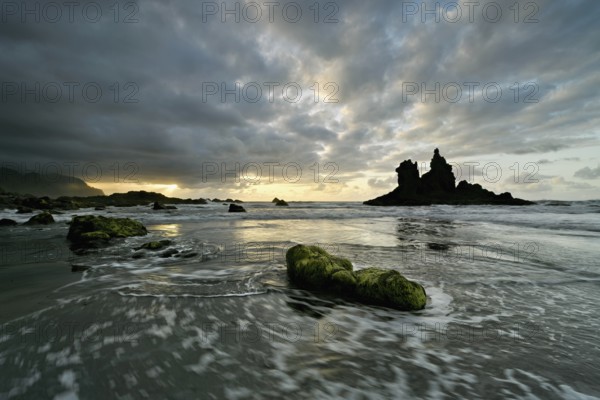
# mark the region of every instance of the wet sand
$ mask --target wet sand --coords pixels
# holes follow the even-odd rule
[[[43,237],[33,239],[29,238],[25,239],[19,234],[13,235],[6,231],[2,233],[0,248],[0,308],[0,323],[5,323],[53,305],[60,296],[56,291],[63,286],[81,279],[81,273],[71,273],[71,263],[73,256],[68,248],[65,240],[55,237],[46,237],[39,231],[30,233]],[[21,234],[29,234],[21,228]]]

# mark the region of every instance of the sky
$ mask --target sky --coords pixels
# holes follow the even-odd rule
[[[389,0],[214,2],[184,0],[102,1],[70,2],[5,1],[0,4],[0,163],[24,171],[73,175],[108,193],[147,189],[178,197],[227,197],[261,201],[277,197],[292,201],[363,201],[392,191],[398,182],[394,170],[403,159],[418,161],[424,174],[435,148],[453,165],[457,178],[526,199],[586,200],[600,198],[600,3],[594,0],[413,2]]]

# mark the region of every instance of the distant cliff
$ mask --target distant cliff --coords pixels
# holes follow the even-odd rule
[[[401,206],[441,204],[462,205],[495,204],[502,205],[529,205],[535,203],[513,197],[510,193],[506,192],[499,195],[485,189],[480,184],[471,184],[466,181],[462,181],[456,186],[452,168],[440,154],[436,148],[430,164],[430,170],[420,178],[417,161],[413,163],[410,159],[402,162],[396,170],[398,177],[398,187],[386,195],[364,202],[365,205],[380,206]]]
[[[77,196],[81,197],[94,196],[101,196],[105,194],[101,190],[94,188],[88,185],[81,179],[69,176],[59,175],[45,176],[34,172],[22,173],[16,170],[8,168],[0,168],[0,186],[5,192],[23,194],[30,194],[36,196],[46,196],[54,198],[62,196]]]

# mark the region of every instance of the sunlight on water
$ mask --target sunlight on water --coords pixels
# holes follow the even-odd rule
[[[155,230],[163,232],[163,236],[171,238],[178,237],[180,234],[181,224],[161,224],[159,225],[152,225],[147,228],[150,230]]]

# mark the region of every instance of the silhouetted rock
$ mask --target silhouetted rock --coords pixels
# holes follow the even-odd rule
[[[164,205],[158,202],[154,202],[153,206],[153,210],[170,210],[177,209],[177,207],[168,205]]]
[[[11,226],[16,226],[17,224],[17,222],[13,220],[9,219],[1,219],[0,222],[0,227]]]
[[[44,212],[42,213],[34,216],[29,219],[25,224],[26,225],[46,225],[51,224],[55,222],[53,217],[51,216],[53,215],[48,212]]]
[[[278,203],[280,200],[276,197],[270,202],[274,203]]]
[[[231,204],[230,203],[228,212],[246,212],[246,210],[241,206],[235,204]]]
[[[455,189],[455,177],[452,171],[452,167],[446,161],[444,157],[440,156],[438,148],[434,149],[434,155],[430,163],[430,170],[421,177],[421,191],[425,194],[444,194],[453,193]]]
[[[414,165],[410,159],[402,162],[396,170],[398,177],[398,186],[402,192],[402,193],[410,195],[416,195],[421,189],[421,184],[419,176],[418,165],[415,161]]]
[[[282,199],[280,200],[274,205],[279,206],[289,206],[289,204],[284,200]]]
[[[201,198],[197,199],[189,199],[171,198],[159,193],[142,191],[132,191],[125,193],[115,193],[108,196],[70,197],[63,196],[53,199],[45,196],[38,198],[31,195],[7,194],[0,195],[0,209],[17,209],[17,213],[29,213],[35,210],[76,210],[82,208],[93,208],[101,210],[108,206],[123,207],[144,206],[157,202],[162,205],[165,204],[207,204],[206,200]],[[164,209],[176,209],[176,206],[164,206]],[[235,202],[241,202],[241,200],[235,200]]]
[[[529,205],[534,203],[529,201],[513,198],[509,192],[498,195],[483,188],[478,184],[471,184],[463,180],[455,187],[455,177],[452,168],[440,154],[436,148],[430,164],[430,170],[419,178],[418,164],[409,160],[402,162],[397,169],[399,186],[391,192],[375,199],[363,203],[367,205],[380,206],[419,206],[435,204],[468,205],[486,204],[509,205]]]
[[[163,204],[207,204],[206,200],[202,199],[183,199],[172,197],[168,197],[160,193],[141,191],[130,191],[126,193],[115,193],[108,196],[97,196],[82,198],[74,198],[73,200],[81,207],[111,206],[124,207],[143,206],[157,202],[162,205]]]

